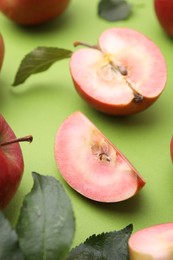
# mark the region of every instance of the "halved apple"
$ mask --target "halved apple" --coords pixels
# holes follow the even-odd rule
[[[161,52],[154,42],[142,34],[134,30],[126,28],[111,28],[102,33],[99,39],[98,45],[94,46],[90,46],[84,43],[76,42],[75,45],[84,45],[85,47],[74,52],[70,60],[70,70],[74,83],[76,89],[80,96],[94,108],[105,113],[115,115],[125,115],[139,112],[149,107],[161,94],[165,86],[167,75],[165,60]]]
[[[128,199],[134,195],[144,186],[145,182],[135,169],[120,151],[107,139],[85,115],[78,110],[68,117],[61,125],[57,133],[55,141],[55,159],[60,172],[64,179],[71,187],[84,196],[95,201],[106,202],[116,202]]]
[[[131,235],[131,236],[128,243],[129,245],[129,250],[130,260],[172,260],[173,258],[173,222],[168,223],[160,224],[145,228],[140,230]]]

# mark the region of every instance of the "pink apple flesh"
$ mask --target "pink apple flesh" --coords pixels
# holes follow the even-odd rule
[[[172,260],[173,258],[173,223],[163,223],[165,224],[161,224],[142,229],[131,235],[130,239],[129,240],[129,248],[130,260]]]
[[[98,110],[109,114],[118,115],[126,115],[142,111],[151,105],[158,97],[162,92],[165,86],[166,80],[166,66],[164,58],[159,49],[150,39],[138,32],[127,28],[111,28],[102,33],[97,46],[93,46],[80,49],[74,52],[70,60],[70,70],[76,89],[82,98],[86,100],[91,106]]]
[[[55,159],[60,172],[63,177],[71,187],[84,196],[95,201],[106,202],[115,202],[125,200],[133,196],[144,186],[145,182],[140,176],[134,168],[124,156],[94,125],[85,115],[78,110],[68,117],[62,124],[56,135],[55,144]]]
[[[0,33],[0,71],[3,63],[4,55],[4,43],[2,35]]]
[[[64,12],[69,4],[70,0],[36,0],[38,1],[32,0],[14,0],[12,1],[0,0],[0,10],[9,18],[19,24],[26,25],[34,25],[43,23],[48,21],[58,16]]]

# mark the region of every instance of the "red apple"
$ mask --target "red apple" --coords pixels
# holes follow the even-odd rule
[[[154,7],[157,18],[160,24],[164,30],[169,36],[173,37],[173,1],[171,0],[154,0]]]
[[[66,9],[70,1],[71,0],[36,0],[38,1],[32,0],[11,0],[13,1],[0,0],[0,10],[8,17],[12,20],[19,24],[24,25],[34,25],[43,23],[56,17],[63,13]]]
[[[173,163],[173,136],[172,136],[170,144],[170,152],[172,161]]]
[[[91,46],[79,42],[75,42],[75,46],[80,44],[86,46],[86,47],[74,52],[70,60],[70,70],[76,89],[83,99],[87,101],[94,108],[105,113],[115,115],[126,115],[142,111],[151,105],[160,95],[165,87],[167,70],[164,58],[158,47],[149,39],[145,36],[138,32],[127,28],[112,28],[103,32],[101,35],[97,46]]]
[[[128,243],[129,245],[129,250],[130,260],[172,260],[173,258],[173,223],[163,223],[165,224],[161,224],[142,229],[138,231],[131,235],[131,236]]]
[[[1,210],[5,208],[11,200],[15,194],[17,190],[21,180],[23,174],[24,166],[23,157],[21,149],[19,145],[20,140],[21,141],[27,141],[31,142],[32,140],[32,136],[28,136],[21,138],[17,139],[13,131],[1,114],[0,117],[0,208]]]
[[[4,43],[3,38],[0,32],[0,71],[3,63],[4,55]]]
[[[55,144],[55,159],[60,172],[63,177],[71,187],[84,196],[95,201],[106,202],[116,202],[128,199],[134,195],[144,186],[145,182],[126,158],[96,127],[86,116],[79,111],[77,111],[68,117],[62,124],[56,135]]]

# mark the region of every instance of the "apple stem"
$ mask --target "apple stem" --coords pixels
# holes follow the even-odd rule
[[[86,47],[95,49],[99,49],[97,45],[92,45],[85,43],[76,41],[73,43],[74,47],[76,47],[80,45]]]
[[[4,146],[9,145],[14,143],[23,142],[27,142],[31,143],[33,141],[33,137],[30,135],[23,137],[14,139],[0,144],[0,146]]]

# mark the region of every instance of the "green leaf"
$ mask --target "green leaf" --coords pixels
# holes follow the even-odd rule
[[[15,76],[14,83],[11,85],[16,86],[25,82],[27,78],[33,74],[43,72],[49,69],[51,65],[52,65],[56,62],[66,58],[70,58],[72,54],[72,51],[64,49],[53,47],[38,47],[31,52],[25,56],[20,65]]]
[[[15,231],[16,230],[13,230],[9,222],[8,221],[0,211],[0,259],[5,260],[22,260],[24,259],[21,251],[19,247],[19,243],[17,235]]]
[[[103,233],[99,235],[94,235],[90,237],[82,244],[71,250],[71,251],[67,259],[70,260],[114,260],[116,259],[125,260],[129,259],[128,246],[128,240],[132,232],[133,227],[130,223],[130,225],[123,229],[119,231],[110,232],[106,233]]]
[[[131,5],[124,0],[100,0],[99,4],[98,5],[98,15],[104,19],[108,21],[113,21],[124,20],[128,18],[130,16],[131,12]]]
[[[16,228],[17,233],[19,238],[20,246],[27,260],[59,260],[64,259],[70,248],[74,234],[75,224],[72,208],[70,201],[63,188],[60,184],[54,177],[48,176],[43,176],[33,172],[34,185],[30,193],[25,197],[24,201],[19,218]]]

